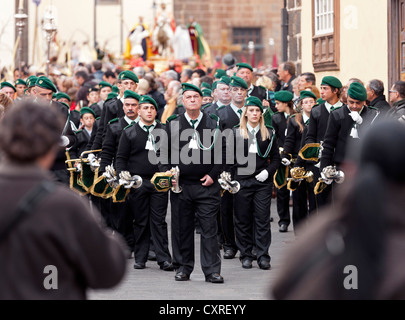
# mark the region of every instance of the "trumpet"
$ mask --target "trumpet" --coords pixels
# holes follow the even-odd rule
[[[309,183],[312,183],[314,179],[314,177],[313,172],[309,171],[305,171],[305,169],[301,167],[295,167],[290,170],[291,178],[292,179],[296,181],[301,181],[305,180]]]
[[[226,171],[222,172],[219,179],[218,180],[219,183],[222,188],[223,189],[228,191],[232,194],[236,194],[240,189],[240,185],[238,181],[231,181],[231,176],[229,172],[224,172]]]
[[[171,188],[172,192],[177,193],[177,194],[182,192],[182,189],[179,184],[180,171],[178,165],[170,170],[172,174],[173,179],[176,181],[176,185],[175,186]]]
[[[330,184],[334,181],[339,184],[341,184],[344,182],[345,178],[343,171],[337,170],[336,166],[328,166],[323,169],[321,173],[321,176],[325,183]]]
[[[128,189],[132,188],[137,189],[141,187],[143,183],[143,179],[139,176],[137,175],[131,176],[129,172],[128,171],[124,171],[119,174],[119,185],[124,186],[124,188]]]
[[[101,148],[100,150],[96,150],[86,151],[81,154],[80,159],[82,159],[82,162],[87,163],[89,164],[92,171],[94,172],[99,168],[100,164],[100,160],[96,157],[94,153],[97,153],[102,151]],[[83,157],[88,154],[87,158]]]

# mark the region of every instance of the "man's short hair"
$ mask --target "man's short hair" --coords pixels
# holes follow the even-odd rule
[[[176,71],[172,70],[168,70],[168,72],[167,70],[165,74],[166,76],[166,77],[170,78],[170,79],[178,81],[178,75]]]
[[[305,78],[306,82],[310,82],[313,84],[311,85],[316,85],[316,79],[315,74],[308,72],[304,72],[306,73],[300,74],[302,75],[300,76]]]
[[[204,77],[206,74],[207,73],[203,70],[201,69],[197,69],[193,71],[193,74],[196,73],[198,74],[200,78]]]
[[[372,89],[377,97],[384,95],[384,84],[381,80],[375,79],[369,81],[368,85],[371,91]]]
[[[75,77],[79,78],[83,78],[86,81],[89,77],[88,73],[84,71],[78,71],[75,73]]]
[[[136,67],[136,69],[135,67],[133,71],[138,77],[139,78],[143,78],[145,76],[146,72],[144,68],[142,67]]]
[[[402,99],[405,99],[405,81],[398,81],[394,84],[394,88],[397,92],[398,91],[399,94]]]
[[[181,72],[184,72],[186,76],[190,79],[191,79],[193,72],[193,70],[191,69],[185,69]]]
[[[107,70],[104,74],[104,75],[106,78],[113,77],[111,78],[116,78],[116,74],[112,71],[111,70]]]
[[[97,71],[101,70],[102,69],[102,65],[101,61],[97,60],[95,61],[93,61],[92,64],[93,68]]]
[[[294,63],[289,61],[284,63],[283,64],[283,69],[284,71],[288,71],[288,73],[292,76],[294,76],[296,72],[296,68]]]

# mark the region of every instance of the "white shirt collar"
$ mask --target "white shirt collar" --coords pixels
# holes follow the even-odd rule
[[[239,108],[232,103],[229,105],[231,106],[233,110],[239,118],[241,118],[241,114],[239,114],[238,110],[240,110],[244,111],[245,107]]]
[[[198,121],[195,124],[195,128],[196,130],[198,126],[201,121],[201,120],[203,116],[203,114],[200,110],[200,113],[197,119],[194,119]],[[191,120],[192,120],[187,113],[186,111],[185,114],[184,112],[186,118],[190,125],[191,125]]]
[[[344,104],[340,101],[339,101],[334,105],[329,104],[326,100],[325,105],[325,106],[329,113],[330,113],[332,107],[336,108],[339,107],[340,107]]]
[[[139,123],[139,125],[145,132],[147,131],[144,127],[147,125],[145,124],[144,124],[142,120],[139,120],[138,125]],[[155,120],[152,124],[152,126],[150,130],[148,131],[151,132],[156,126],[157,122]]]
[[[134,120],[136,124],[137,123],[140,121],[140,117],[138,115],[137,119],[133,120],[132,120],[126,116],[124,116],[125,121],[130,125],[130,123],[131,125]]]
[[[303,113],[303,120],[305,124],[310,118],[309,116],[308,116],[303,112],[302,115]]]
[[[251,134],[254,130],[254,136],[259,132],[260,128],[260,124],[258,124],[254,129],[248,122],[247,124],[247,128]]]

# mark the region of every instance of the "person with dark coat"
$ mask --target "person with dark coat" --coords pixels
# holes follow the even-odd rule
[[[269,298],[280,300],[405,300],[405,277],[402,267],[405,263],[405,257],[403,253],[405,249],[405,218],[403,211],[405,204],[404,192],[405,188],[405,149],[403,145],[405,138],[405,126],[395,120],[379,122],[363,136],[361,143],[353,151],[343,166],[354,169],[338,193],[334,205],[323,208],[322,214],[311,217],[308,225],[303,227],[295,244],[288,250],[279,273],[275,276],[276,280],[269,289]]]
[[[255,246],[257,262],[260,269],[267,270],[271,268],[269,250],[271,242],[270,213],[270,207],[273,183],[272,179],[280,163],[280,156],[277,142],[273,128],[265,125],[263,117],[263,105],[258,97],[249,97],[246,101],[239,127],[233,129],[233,136],[235,149],[234,153],[243,151],[247,163],[237,162],[230,168],[233,179],[240,183],[240,190],[234,196],[234,206],[236,242],[240,253],[240,259],[243,268],[248,269],[252,268],[252,262],[255,258],[252,253]],[[252,168],[249,160],[254,164]]]
[[[83,152],[87,151],[87,146],[91,138],[91,137],[95,135],[95,131],[93,130],[95,121],[95,114],[93,110],[88,107],[83,107],[80,112],[81,116],[81,129],[75,132],[76,138],[76,142],[74,146],[69,150],[71,160],[72,159],[79,159]]]
[[[157,262],[161,269],[165,271],[173,271],[172,259],[168,246],[168,230],[166,220],[168,201],[168,193],[158,192],[150,181],[153,176],[159,169],[156,160],[153,164],[150,159],[155,156],[156,148],[160,139],[155,139],[154,133],[158,131],[164,131],[164,126],[160,123],[156,121],[157,108],[157,102],[148,96],[141,96],[139,103],[139,120],[137,124],[132,124],[123,130],[118,147],[116,159],[116,167],[117,175],[120,176],[122,172],[128,172],[130,176],[139,175],[143,182],[140,188],[131,191],[126,201],[134,221],[134,247],[135,269],[144,269],[147,261],[150,248],[150,239],[152,236]]]
[[[288,91],[283,90],[276,92],[275,96],[277,112],[272,117],[272,126],[275,131],[275,135],[281,154],[284,147],[284,145],[287,132],[287,127],[291,116],[295,113],[292,100],[293,100],[293,94]],[[287,232],[291,221],[289,205],[290,201],[290,190],[288,190],[287,185],[283,183],[283,185],[276,186],[277,210],[279,218],[279,232],[283,233]],[[285,170],[285,166],[281,164],[279,170]]]
[[[173,251],[177,250],[180,254],[180,261],[173,261],[178,264],[175,281],[188,281],[194,269],[195,260],[194,239],[195,221],[196,215],[201,227],[201,267],[207,282],[216,283],[223,283],[225,279],[220,275],[221,269],[221,260],[217,237],[217,215],[220,202],[220,186],[217,180],[223,169],[224,144],[220,144],[221,150],[215,150],[215,145],[218,145],[218,134],[208,139],[204,137],[203,131],[207,130],[218,133],[220,129],[220,119],[214,115],[208,115],[200,111],[202,100],[202,91],[197,87],[191,84],[183,83],[183,103],[187,112],[181,115],[174,115],[168,119],[166,126],[166,134],[163,138],[158,157],[162,160],[159,164],[160,171],[170,174],[173,167],[178,166],[180,173],[179,187],[184,191],[180,193],[171,193],[171,197],[175,200],[176,204],[172,209],[172,234],[174,231]],[[178,160],[176,155],[180,155],[180,151],[187,148],[192,155],[190,163],[186,163],[182,156]],[[186,141],[179,136],[184,132],[191,134]],[[172,146],[172,140],[177,141]],[[209,163],[203,160],[209,158]]]
[[[386,98],[384,94],[384,84],[381,80],[375,79],[371,80],[370,80],[366,86],[367,93],[367,97],[368,105],[377,108],[381,113],[383,115],[388,112],[391,108],[390,104],[386,101]]]
[[[24,101],[8,112],[0,125],[0,151],[3,156],[0,166],[0,184],[2,191],[0,198],[2,204],[0,218],[0,259],[4,262],[0,266],[0,300],[68,300],[87,299],[87,289],[107,289],[118,285],[123,278],[126,269],[125,246],[120,236],[105,228],[98,212],[91,210],[87,202],[63,185],[55,182],[49,170],[59,149],[60,134],[66,124],[58,109],[49,108],[49,103]]]
[[[390,101],[392,105],[392,109],[388,112],[387,117],[391,118],[392,119],[405,121],[405,81],[398,81],[393,85],[391,90],[389,91],[390,95]]]

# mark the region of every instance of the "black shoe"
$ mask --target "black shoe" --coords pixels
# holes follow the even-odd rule
[[[284,233],[288,232],[288,226],[285,224],[281,224],[279,230],[279,232]]]
[[[217,283],[224,283],[224,280],[222,276],[218,273],[213,273],[207,276],[206,277],[206,282]]]
[[[224,258],[225,259],[233,259],[235,257],[236,253],[236,251],[232,249],[227,249],[226,251],[225,249]]]
[[[247,269],[251,269],[252,267],[252,261],[249,259],[243,259],[242,262],[242,268]]]
[[[190,279],[189,275],[188,275],[183,272],[178,272],[177,274],[176,272],[175,279],[177,281],[188,281]]]
[[[265,270],[269,270],[271,267],[270,262],[266,260],[262,260],[264,261],[260,261],[258,264],[260,269]]]
[[[160,269],[166,271],[173,271],[174,269],[173,265],[169,262],[168,261],[165,261],[160,265]]]
[[[148,260],[151,261],[157,261],[156,254],[154,251],[149,251],[148,256]]]
[[[145,263],[139,263],[135,262],[134,267],[134,269],[145,269]]]

